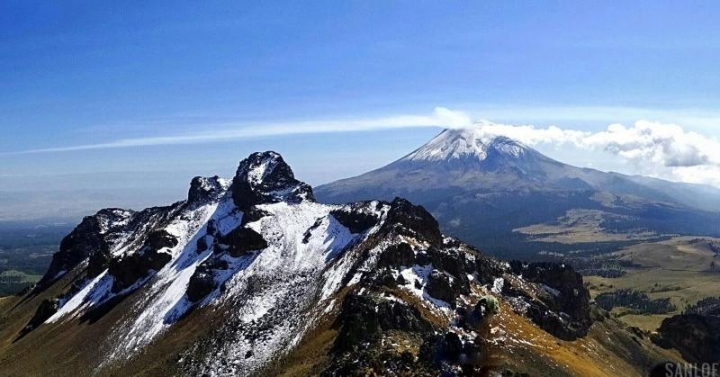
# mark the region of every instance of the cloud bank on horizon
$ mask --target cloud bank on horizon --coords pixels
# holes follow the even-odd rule
[[[565,129],[555,126],[540,128],[530,125],[505,125],[483,121],[477,124],[489,134],[506,136],[520,141],[528,145],[549,144],[560,146],[568,144],[580,149],[601,150],[621,158],[632,164],[639,174],[685,182],[708,184],[720,187],[720,141],[693,131],[687,131],[677,124],[667,124],[645,120],[638,120],[631,127],[616,123],[609,125],[606,130],[595,132]]]
[[[44,153],[181,144],[210,143],[252,138],[302,134],[372,131],[376,130],[421,127],[463,128],[480,127],[490,135],[503,135],[530,145],[546,144],[561,147],[568,145],[582,150],[600,150],[618,157],[630,163],[638,174],[684,182],[708,184],[720,187],[720,140],[692,131],[687,131],[680,125],[638,120],[631,126],[612,124],[602,131],[594,132],[562,128],[557,126],[541,127],[530,125],[512,125],[495,123],[488,121],[474,121],[467,113],[437,106],[431,114],[421,115],[403,115],[368,118],[270,123],[265,124],[245,125],[222,124],[215,130],[175,135],[122,139],[103,143],[89,144],[5,153],[10,154]]]

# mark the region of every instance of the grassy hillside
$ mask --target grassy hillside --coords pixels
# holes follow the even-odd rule
[[[613,314],[627,324],[649,331],[655,331],[664,318],[680,313],[687,307],[707,297],[718,297],[720,293],[720,257],[717,252],[720,245],[720,239],[712,238],[677,237],[670,240],[629,246],[620,251],[610,254],[605,258],[629,262],[635,267],[625,269],[625,275],[615,278],[608,278],[596,276],[586,276],[584,281],[588,282],[592,297],[623,289],[631,289],[644,293],[652,300],[668,299],[678,308],[674,312],[662,314],[638,314],[621,307],[613,309]]]
[[[36,274],[30,274],[22,271],[14,270],[9,270],[0,272],[0,296],[5,296],[14,294],[35,283],[42,277],[42,275]]]

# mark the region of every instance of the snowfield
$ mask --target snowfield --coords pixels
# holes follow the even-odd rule
[[[488,132],[482,128],[476,127],[471,128],[459,129],[447,129],[423,146],[410,154],[401,160],[412,161],[446,161],[452,159],[457,159],[474,157],[481,161],[486,159],[488,155],[488,149],[492,147],[504,154],[509,156],[518,157],[527,152],[528,148],[519,142],[515,141],[507,141],[506,138]]]

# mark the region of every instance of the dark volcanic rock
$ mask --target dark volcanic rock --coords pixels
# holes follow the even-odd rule
[[[463,352],[463,343],[457,334],[453,332],[448,332],[445,336],[442,343],[442,348],[444,356],[447,360],[454,361],[459,360],[460,356]]]
[[[164,267],[172,259],[172,255],[165,249],[177,246],[178,242],[177,238],[163,230],[151,232],[147,237],[141,249],[136,253],[118,258],[112,258],[107,263],[108,273],[114,277],[114,281],[112,291],[117,293],[129,287],[140,279],[145,278],[151,273],[151,270],[158,271]]]
[[[198,176],[193,178],[188,193],[188,203],[194,203],[216,199],[226,191],[221,178],[217,176],[209,177],[202,177]]]
[[[433,270],[429,277],[429,281],[425,289],[428,294],[433,297],[444,301],[448,303],[454,308],[456,304],[456,300],[461,293],[468,293],[463,288],[458,280],[454,278],[450,275],[437,270]]]
[[[107,269],[111,259],[111,256],[108,250],[99,250],[89,256],[88,261],[87,273],[88,277],[95,277],[97,276]]]
[[[112,289],[113,292],[117,293],[127,288],[140,279],[147,277],[150,273],[149,263],[147,261],[141,254],[136,253],[125,257],[117,259],[111,259],[108,268],[108,273],[114,277]]]
[[[212,292],[216,287],[213,275],[210,271],[196,271],[192,276],[188,284],[187,292],[188,299],[192,302],[197,302]]]
[[[231,187],[234,202],[244,212],[254,205],[284,201],[291,203],[295,203],[305,200],[314,201],[314,197],[310,186],[295,179],[293,172],[280,155],[274,152],[255,152],[241,162]]]
[[[487,258],[476,258],[473,267],[475,272],[475,276],[478,282],[482,284],[490,284],[494,281],[495,277],[502,276],[504,271],[497,263]]]
[[[144,256],[146,259],[149,267],[153,270],[158,271],[164,267],[168,263],[169,263],[172,258],[171,254],[167,252],[155,250],[149,250],[145,252]]]
[[[442,235],[439,229],[439,225],[432,215],[421,206],[417,206],[402,198],[395,198],[391,203],[391,208],[387,216],[387,224],[395,228],[401,233],[409,233],[434,244],[442,242]]]
[[[337,320],[340,327],[340,332],[334,347],[336,352],[350,351],[352,349],[360,346],[365,342],[376,340],[383,331],[398,330],[412,332],[429,332],[433,326],[423,318],[417,308],[400,302],[377,299],[350,293],[343,302],[341,313]]]
[[[377,263],[378,267],[389,267],[398,268],[402,266],[409,267],[415,265],[415,254],[410,245],[404,242],[396,245],[391,245],[385,249],[379,257]]]
[[[339,222],[353,233],[363,233],[377,224],[379,220],[377,216],[370,212],[362,211],[363,207],[371,204],[368,202],[362,202],[358,203],[355,203],[336,210],[331,211],[331,215]]]
[[[177,238],[164,230],[158,230],[160,231],[155,231],[149,234],[145,242],[144,246],[149,249],[154,250],[159,250],[163,248],[171,248],[177,246],[178,242]]]
[[[212,245],[212,239],[211,237],[206,235],[206,236],[199,237],[196,243],[196,252],[199,254],[209,249]]]
[[[461,252],[455,249],[443,247],[442,249],[437,247],[432,246],[425,251],[417,256],[417,264],[422,265],[432,264],[435,268],[445,271],[450,274],[454,279],[458,280],[463,293],[467,293],[469,289],[469,282],[467,276],[470,273],[474,272],[472,263],[469,262],[464,252]]]
[[[540,302],[531,302],[527,312],[527,316],[542,329],[558,338],[569,341],[574,340],[587,334],[588,329],[581,327],[578,323],[573,321],[570,317],[564,316],[552,310],[547,306]]]
[[[226,270],[230,267],[227,262],[221,259],[215,257],[211,257],[204,262],[200,264],[189,280],[187,292],[188,299],[192,302],[197,302],[204,298],[214,290],[217,286],[214,276],[216,271],[221,270]]]
[[[684,314],[671,317],[664,320],[658,330],[658,334],[651,339],[657,344],[664,348],[676,348],[687,361],[695,363],[711,363],[720,361],[720,317],[691,314]]]
[[[230,245],[228,252],[232,257],[237,257],[245,255],[252,251],[265,249],[268,245],[263,236],[251,229],[246,227],[238,227],[231,232],[223,239],[223,243]]]
[[[117,224],[121,224],[134,213],[119,209],[105,209],[92,216],[85,217],[77,227],[61,241],[59,251],[54,254],[49,268],[37,285],[35,290],[42,290],[62,272],[68,272],[85,260],[90,257],[88,272],[91,276],[96,276],[103,271],[109,258],[109,249],[108,240],[117,229]]]
[[[526,264],[515,260],[510,263],[513,274],[522,275],[524,279],[534,283],[542,284],[558,292],[558,296],[551,293],[544,295],[541,302],[533,302],[528,313],[531,319],[542,328],[555,336],[565,340],[572,340],[586,335],[592,323],[589,292],[583,283],[582,276],[575,272],[570,266],[551,263],[534,263]]]
[[[21,331],[18,338],[21,338],[31,331],[39,326],[56,313],[59,308],[59,304],[58,300],[54,299],[46,299],[41,302],[36,311],[34,315],[28,323]]]

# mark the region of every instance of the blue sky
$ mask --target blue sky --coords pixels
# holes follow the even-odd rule
[[[720,31],[716,19],[720,6],[717,2],[560,2],[497,1],[493,2],[356,1],[274,2],[205,1],[201,2],[5,1],[0,3],[0,165],[0,207],[22,192],[61,193],[67,197],[93,197],[77,213],[102,205],[139,206],[182,198],[192,175],[231,175],[239,159],[256,150],[273,149],[285,155],[300,178],[316,184],[364,172],[413,151],[441,129],[432,125],[434,108],[441,106],[473,118],[599,133],[617,121],[631,127],[638,119],[677,124],[710,139],[720,137],[720,69]],[[600,150],[580,154],[576,147],[540,144],[536,147],[565,162],[633,173],[648,173]],[[351,132],[306,132],[314,123],[342,131],[345,123],[359,125]],[[199,133],[237,134],[239,129],[245,136],[197,138]],[[689,173],[681,175],[658,170],[659,176],[686,181]],[[280,132],[297,126],[298,132]],[[177,136],[190,140],[177,144]]]

